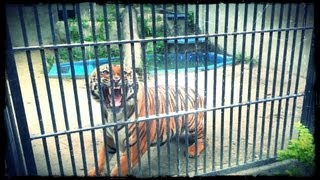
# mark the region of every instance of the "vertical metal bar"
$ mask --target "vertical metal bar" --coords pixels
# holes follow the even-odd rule
[[[235,60],[236,54],[236,49],[237,39],[237,35],[234,35],[233,38],[233,57],[232,68],[231,85],[231,104],[235,103],[234,102],[234,84],[235,74],[235,70],[236,58]],[[230,150],[228,156],[228,165],[230,168],[231,164],[231,154],[232,146],[232,142],[233,118],[233,107],[231,107],[230,110],[230,115],[229,132],[229,146]],[[234,18],[235,16],[234,25],[234,32],[237,32],[238,26],[238,19],[239,3],[235,4],[235,11]]]
[[[287,94],[285,95],[289,95],[290,93],[291,85],[292,75],[294,60],[294,55],[296,43],[296,38],[297,30],[293,30],[293,36],[291,52],[291,58],[290,63],[288,76],[287,91],[286,90]],[[294,27],[298,27],[299,9],[299,5],[301,4],[297,4],[296,7],[295,16]],[[289,104],[289,99],[287,99],[286,102],[285,108],[285,112],[284,119],[287,119]],[[290,128],[290,132],[289,139],[293,138],[292,137],[293,123],[294,123],[292,120]]]
[[[79,102],[78,95],[77,86],[75,78],[75,72],[73,58],[72,52],[72,48],[68,48],[68,54],[70,61],[71,72],[73,89],[76,109],[77,119],[78,127],[81,128],[82,128],[81,117],[79,107]],[[63,13],[64,23],[66,34],[66,39],[68,44],[70,44],[71,43],[70,36],[69,28],[67,18],[67,16],[65,4],[62,5],[63,9]],[[81,151],[82,157],[82,161],[84,169],[87,169],[86,160],[86,153],[84,153],[85,149],[83,136],[83,132],[81,131],[79,132],[80,140]],[[74,175],[78,175],[77,174],[74,162],[74,156],[71,156],[71,159],[73,170]],[[68,138],[70,138],[69,136],[68,134]]]
[[[154,55],[153,53],[154,63],[154,68],[155,86],[155,90],[156,112],[156,116],[160,115],[159,114],[159,106],[158,87],[157,62],[156,42],[154,39],[153,42],[153,49]],[[157,131],[156,129],[157,139],[157,149],[158,167],[158,176],[160,176],[160,143],[159,145],[160,137],[159,120],[157,117],[156,121],[156,125]],[[151,5],[152,21],[152,37],[155,38],[156,36],[156,30],[155,21],[156,23],[155,14],[155,9],[154,4]]]
[[[108,21],[109,17],[108,16],[107,6],[105,3],[103,7],[104,21],[105,29],[106,41],[110,41],[109,32],[109,28]],[[112,59],[111,54],[110,45],[107,45],[107,50],[108,60],[109,70],[111,70],[111,63]],[[109,157],[109,153],[106,153],[107,171],[107,172],[110,176],[110,161],[113,156]],[[105,149],[107,149],[108,139],[105,137],[106,131],[105,127],[103,130],[104,135]],[[112,102],[112,106],[115,106],[114,95],[114,91],[111,91]],[[115,133],[115,138],[117,142],[115,143],[118,143],[118,135],[119,134]],[[113,79],[113,75],[111,72],[110,77],[110,79]],[[111,85],[112,89],[114,88],[114,84],[112,82]],[[117,116],[116,115],[114,111],[113,112],[113,117]],[[117,156],[119,155],[119,151],[117,149]],[[116,122],[115,118],[114,120],[113,118],[114,122]],[[104,123],[106,123],[105,121]],[[118,160],[117,162],[119,162]],[[118,145],[117,146],[118,148]]]
[[[45,78],[46,88],[48,95],[48,100],[50,109],[51,117],[55,122],[55,116],[53,107],[51,91],[50,84],[48,79],[46,62],[45,58],[45,54],[43,49],[40,50],[44,74]],[[34,5],[33,7],[36,24],[36,25],[38,40],[40,47],[43,43],[42,42],[41,31],[38,13],[37,7]],[[43,146],[44,148],[46,163],[48,171],[49,176],[53,175],[52,174],[52,171],[50,161],[48,150],[48,148],[46,138],[45,138],[43,139],[42,139],[44,146]],[[42,121],[40,124],[41,134],[45,134],[45,133]]]
[[[188,38],[186,38],[186,37],[188,34],[188,22],[187,18],[185,18],[184,27],[184,31],[185,39],[184,39],[185,57],[185,94],[185,98],[184,103],[185,111],[188,111],[188,74],[188,63],[189,65],[188,58],[188,42],[187,44]],[[186,147],[190,146],[189,145],[188,136],[188,125],[189,121],[188,118],[188,114],[186,114],[185,117],[185,137]],[[189,160],[187,156],[186,157],[186,176],[188,176],[188,175],[189,169],[188,171],[189,164]],[[188,3],[184,4],[185,8],[185,14],[188,14]],[[186,148],[186,152],[187,150],[189,148]]]
[[[174,46],[175,52],[175,90],[176,94],[175,99],[176,105],[175,109],[177,113],[179,111],[178,106],[178,92],[179,94],[178,87],[178,68],[177,51],[177,39],[175,39],[175,48]],[[174,28],[174,36],[177,36],[178,34],[177,28],[178,30],[177,21],[177,4],[174,4]],[[180,137],[176,136],[177,144],[177,176],[180,176],[180,160],[178,155],[180,150],[179,143],[179,138]],[[180,133],[179,131],[180,129],[178,121],[178,117],[176,116],[174,117],[176,124],[176,134],[179,135]],[[169,172],[170,174],[170,171]]]
[[[302,109],[301,120],[303,125],[307,126],[311,133],[314,133],[315,125],[314,127],[315,111],[315,107],[314,109],[316,96],[314,88],[315,84],[315,70],[314,63],[315,65],[314,58],[314,49],[315,44],[314,33],[312,33],[312,41],[310,51],[310,55],[307,73],[307,81],[305,87],[305,97],[303,101],[303,105]]]
[[[165,113],[168,114],[169,112],[169,108],[168,97],[169,99],[168,90],[168,57],[167,46],[165,46],[164,53],[163,57],[165,65],[165,88],[166,90],[165,95],[166,100]],[[163,26],[164,36],[166,39],[167,35],[167,21],[166,4],[163,4],[163,9],[165,13],[163,13]],[[171,162],[170,164],[170,143],[166,143],[167,147],[167,151],[168,155],[167,154],[168,160],[168,174],[170,174],[171,167],[170,166]],[[170,119],[168,116],[165,121],[166,125],[166,129],[167,137],[170,137]],[[167,41],[165,40],[164,39],[164,44],[167,45]],[[175,42],[176,44],[176,41]]]
[[[302,56],[304,41],[305,33],[305,29],[302,29],[300,43],[301,41],[300,46],[298,60],[297,70],[296,81],[295,85],[294,94],[297,94],[299,85],[300,76],[301,64],[302,60]],[[303,27],[307,26],[306,25],[307,16],[308,8],[308,4],[306,4],[303,6],[304,10],[303,23]],[[295,115],[296,103],[297,97],[294,97],[293,101],[292,114],[291,122],[293,123],[294,121]]]
[[[178,51],[177,44],[177,39],[175,39],[175,48],[174,46],[175,52],[175,94],[176,92],[175,99],[176,104],[175,109],[176,113],[177,112],[179,111],[178,104],[179,91],[178,90],[178,68],[177,51]],[[177,161],[177,176],[180,176],[180,164],[179,153],[180,149],[179,142],[179,137],[178,137],[180,133],[179,131],[180,129],[177,116],[174,117],[176,124],[176,131],[177,137],[176,135],[177,149],[177,157],[176,155]],[[178,36],[177,16],[177,4],[174,4],[174,36]],[[167,155],[170,156],[170,154]],[[170,165],[169,168],[170,169]],[[170,174],[170,170],[169,171]]]
[[[205,69],[204,90],[204,108],[207,108],[207,103],[208,97],[207,93],[208,85],[208,72],[207,74],[208,68],[207,70],[209,55],[208,53],[209,49],[209,40],[207,36],[205,38]],[[209,4],[205,4],[205,34],[208,35],[209,33]],[[204,147],[204,157],[203,155],[204,160],[203,169],[203,173],[206,173],[207,165],[206,166],[206,161],[207,155],[206,157],[207,151],[206,153],[207,144],[205,140]],[[204,138],[206,141],[207,137],[207,111],[205,111],[204,114]]]
[[[243,34],[242,43],[242,51],[241,68],[240,86],[239,99],[239,103],[241,103],[242,102],[243,90],[244,69],[245,48],[246,44],[246,34]],[[238,126],[237,143],[237,160],[236,165],[240,164],[239,163],[239,156],[240,146],[241,138],[240,140],[241,132],[241,128],[242,110],[242,106],[239,106],[238,122]],[[244,20],[244,24],[243,31],[246,31],[247,25],[248,6],[248,4],[245,4]]]
[[[117,148],[116,157],[117,155],[117,160],[118,174],[120,174],[120,163],[119,140],[117,128],[114,128],[115,138],[115,143]],[[117,25],[117,35],[119,41],[121,38],[120,23],[120,19],[119,4],[115,4],[116,11]],[[130,164],[131,164],[129,148],[129,142],[127,138],[126,143],[126,151],[128,160],[128,164],[127,165],[130,173]],[[109,52],[108,57],[109,71],[112,72],[111,69],[112,64],[111,63],[111,59],[110,54]],[[112,107],[115,107],[114,95],[114,91],[111,91],[112,101]],[[123,68],[123,58],[121,52],[120,54],[120,64],[122,70]],[[116,114],[114,108],[112,112],[113,114],[113,121],[116,122]],[[124,106],[124,116],[127,117],[127,112],[126,103]],[[125,132],[127,136],[128,134],[128,125],[125,125]],[[124,84],[123,82],[121,85],[123,90],[125,91]],[[110,79],[113,79],[113,75],[114,74],[110,73]],[[111,86],[112,90],[114,88],[114,84],[112,83],[111,82]],[[124,76],[122,72],[121,75],[121,79],[124,79]],[[122,49],[122,44],[119,44],[119,49]],[[90,3],[90,8],[92,12],[92,4],[92,3]],[[96,60],[97,60],[97,56],[96,51],[95,49]],[[94,15],[93,12],[91,16],[91,17]],[[95,35],[94,33],[94,37],[95,39]],[[125,92],[124,92],[125,94],[127,93]]]
[[[97,56],[97,49],[95,45],[94,47],[95,59],[97,72],[97,76],[99,92],[99,97],[103,97],[102,96],[101,87],[100,81],[101,83],[100,70],[99,66],[100,66],[99,60]],[[89,3],[89,9],[91,25],[92,29],[92,33],[93,41],[96,42],[95,28],[94,13],[93,8],[93,4],[91,3]],[[100,104],[101,118],[102,124],[106,124],[106,121],[104,111],[103,102],[102,98],[100,98]],[[104,144],[106,149],[107,144],[106,131],[107,130],[103,129],[103,144]],[[98,172],[97,162],[95,162],[95,166],[96,174],[100,174]],[[95,147],[95,142],[93,142],[93,146]],[[107,167],[108,165],[109,164],[107,160]],[[117,156],[119,154],[117,150]],[[113,90],[111,94],[113,95]],[[112,75],[111,73],[111,77],[112,79]],[[117,162],[119,162],[118,160]],[[117,139],[117,136],[116,137]]]
[[[263,31],[260,35],[260,45],[259,49],[258,68],[257,74],[256,93],[256,100],[260,99],[259,98],[260,87],[261,73],[262,55],[263,54],[262,50],[263,50],[264,39],[264,35]],[[257,136],[257,125],[258,115],[259,103],[255,104],[254,125],[253,136],[253,140],[252,157],[252,161],[254,161],[255,155],[256,144]],[[267,8],[266,4],[263,4],[261,28],[261,30],[264,30],[265,26],[265,22],[266,6]],[[262,124],[261,128],[261,132],[263,135],[264,129],[264,124]],[[264,144],[260,141],[260,145]],[[261,157],[258,158],[261,159]]]
[[[198,45],[198,39],[196,36],[195,41],[195,52],[196,56],[195,71],[195,101],[196,99],[195,105],[195,109],[198,109],[198,95],[199,97],[198,88],[198,73],[199,59],[197,43]],[[195,15],[196,13],[195,22],[195,35],[198,35],[199,33],[198,27],[199,25],[199,4],[196,4]],[[199,147],[198,146],[198,117],[199,117],[197,112],[195,115],[195,147]],[[195,160],[195,175],[199,174],[198,173],[198,158],[196,155]],[[198,149],[196,148],[195,149],[195,153],[197,156],[198,152]]]
[[[129,175],[131,172],[131,154],[129,148],[129,141],[128,128],[129,124],[125,126],[126,140],[126,150],[128,161],[127,160],[128,170]],[[116,8],[117,24],[118,39],[120,40],[121,38],[121,33],[119,17],[121,17],[119,4],[116,4]],[[120,53],[120,66],[123,71],[124,68],[124,64],[123,60],[124,58],[122,53]],[[128,117],[128,113],[126,104],[126,100],[125,102],[124,107],[124,116],[127,117]],[[123,49],[123,45],[121,44],[119,44],[119,49]],[[125,85],[126,84],[122,83],[122,89],[126,90],[125,89]],[[124,73],[121,73],[121,79],[124,79]],[[115,114],[114,108],[113,111]],[[119,169],[120,171],[120,168]]]
[[[89,111],[90,122],[90,126],[94,126],[94,122],[93,118],[92,107],[90,92],[88,72],[87,66],[87,62],[85,56],[85,47],[83,46],[81,46],[82,57],[84,66],[85,78],[85,83],[87,96]],[[82,22],[80,8],[79,4],[76,4],[76,5],[75,9],[78,22],[79,33],[80,39],[80,43],[84,43],[82,26]],[[93,145],[93,151],[95,167],[97,169],[98,165],[97,154],[97,149],[95,145]],[[95,132],[93,129],[91,132],[92,142],[96,142],[96,139]],[[84,168],[84,176],[87,176],[87,170],[88,169]],[[108,152],[106,155],[108,156]],[[109,165],[109,163],[106,164]]]
[[[247,102],[250,102],[251,98],[252,78],[252,71],[254,63],[253,60],[254,51],[255,33],[253,33],[251,39],[251,50],[250,55],[249,72],[249,76],[248,83],[249,83],[248,87]],[[247,162],[249,138],[249,132],[250,114],[250,106],[252,105],[247,105],[246,122],[246,134],[245,141],[246,139],[245,146],[245,155],[244,160],[245,164]],[[256,27],[257,13],[257,4],[254,4],[253,20],[252,31],[255,31]]]
[[[289,70],[288,77],[287,95],[290,94],[291,84],[292,79],[292,75],[294,60],[294,55],[296,44],[297,30],[294,30],[293,33],[292,44],[291,57]],[[294,27],[298,27],[299,11],[300,4],[297,4],[296,7],[295,16]],[[289,105],[289,99],[287,99],[286,102],[285,114],[284,118],[287,118]],[[293,138],[292,137],[292,133],[293,121],[291,121],[290,126],[290,130],[289,139]]]
[[[58,50],[56,47],[54,50],[54,54],[56,62],[57,69],[58,75],[59,86],[61,98],[63,109],[65,123],[67,129],[68,122],[66,110],[66,104],[65,102],[64,89],[61,74],[61,70],[59,58]],[[54,23],[54,17],[52,12],[52,8],[50,4],[49,3],[48,10],[49,14],[50,26],[52,36],[53,44],[56,45],[56,41]],[[63,176],[64,174],[63,165],[61,157],[61,153],[59,141],[58,137],[56,135],[55,139],[56,143],[56,147],[59,165],[60,170],[60,174]],[[55,133],[56,132],[57,132],[56,124],[54,120],[52,120],[52,125]],[[73,150],[71,148],[70,151],[70,156]],[[72,141],[70,141],[69,146],[71,142]]]
[[[36,106],[36,109],[41,133],[43,134],[45,133],[44,130],[43,119],[40,107],[39,99],[37,89],[33,67],[31,59],[31,54],[30,50],[27,50],[26,53],[28,65],[30,76],[31,81],[32,85],[33,93]],[[23,36],[24,44],[26,47],[29,46],[27,34],[25,24],[23,17],[24,17],[23,12],[22,6],[20,6],[18,7],[20,23]],[[45,153],[46,157],[48,154],[46,141],[44,140],[43,139]],[[47,163],[48,165],[48,162]]]
[[[216,135],[215,125],[216,119],[216,112],[214,109],[212,112],[213,121],[213,125],[212,130],[213,128],[212,139],[213,140],[212,147],[212,171],[216,170],[215,169],[215,157],[216,145],[215,141]],[[214,70],[213,85],[213,107],[216,107],[216,102],[217,84],[217,72],[218,71]],[[218,34],[219,15],[219,4],[216,4],[215,19],[215,33]],[[215,40],[215,42],[214,49],[215,47],[214,53],[215,51],[214,58],[214,65],[215,69],[217,66],[217,54],[218,40],[218,36],[216,36],[214,42]]]
[[[16,64],[12,48],[11,38],[8,27],[9,27],[7,23],[6,25],[6,54],[7,52],[6,61],[6,67],[7,77],[9,84],[12,96],[12,100],[15,111],[15,116],[20,118],[17,118],[17,123],[20,135],[20,138],[24,154],[25,162],[27,165],[26,170],[27,168],[27,175],[35,175],[37,174],[36,163],[35,165],[34,155],[31,142],[30,141],[30,135],[27,122],[25,111],[25,109],[23,105],[23,101],[21,91],[20,84],[18,76]]]
[[[281,75],[280,80],[281,80],[280,85],[279,95],[280,97],[283,96],[283,89],[284,79],[286,63],[287,55],[287,47],[289,35],[289,31],[286,31],[285,36],[284,47],[282,65]],[[286,27],[288,28],[290,27],[291,11],[291,4],[289,4],[287,18],[287,22]],[[282,137],[283,141],[286,134],[286,124],[287,120],[285,118],[283,121],[283,126]],[[281,109],[282,99],[279,100],[278,111],[278,116],[280,116],[281,112]],[[278,136],[276,136],[275,143],[277,146],[278,142]],[[274,154],[276,154],[277,148],[275,148],[275,150]],[[283,149],[283,143],[282,141],[282,145],[281,149]],[[281,119],[279,117],[278,121]]]
[[[264,98],[265,99],[267,98],[268,90],[269,75],[270,63],[271,50],[272,44],[272,37],[273,33],[274,32],[270,31],[269,38],[268,50],[267,59],[266,76],[265,81]],[[265,125],[266,113],[266,103],[268,102],[264,102],[263,105],[262,125],[262,129],[264,129]],[[272,4],[271,15],[270,25],[270,29],[273,29],[274,18],[275,4]],[[260,158],[262,157],[263,149],[264,136],[264,132],[265,131],[261,132],[261,136],[260,153]],[[270,147],[268,145],[267,149],[269,150]]]
[[[277,34],[277,40],[276,53],[275,62],[273,79],[272,94],[272,98],[276,97],[275,96],[276,84],[277,78],[278,64],[279,56],[279,52],[281,36],[281,31],[279,31]],[[268,141],[268,145],[266,146],[270,147],[271,145],[272,126],[273,122],[273,118],[274,102],[276,101],[271,101],[271,108],[269,126]],[[283,11],[283,4],[281,4],[280,11],[279,25],[279,29],[281,29],[282,25]],[[279,123],[276,123],[276,133],[275,135],[277,139],[279,127]],[[274,152],[276,152],[277,146],[277,144],[275,144],[274,149],[275,149]],[[268,149],[267,152],[267,157],[269,157],[269,150],[271,149]]]
[[[145,95],[145,107],[146,117],[149,117],[148,104],[148,91],[147,76],[146,51],[146,43],[143,43],[142,46],[142,52],[143,70],[144,89]],[[150,139],[150,124],[148,123],[146,123],[147,135],[147,148],[148,164],[148,175],[151,176],[151,165],[150,158],[151,160],[150,151],[150,144],[151,146]],[[144,39],[145,39],[144,25],[144,5],[142,4],[140,4],[140,9],[141,27],[141,38]]]
[[[316,68],[314,67],[315,63],[314,54],[315,45],[314,32],[312,32],[310,54],[308,67],[307,74],[307,80],[305,87],[305,97],[303,101],[303,104],[301,118],[301,123],[308,127],[311,133],[314,133],[315,125],[314,126],[315,112],[315,108],[314,108],[316,101],[315,102],[316,97],[315,90],[314,91],[315,81],[315,70]]]
[[[119,4],[115,4],[116,8],[117,27],[117,35],[119,41],[121,38],[121,37],[120,18],[120,11]],[[127,163],[128,168],[128,172],[131,172],[131,165],[130,167],[131,162],[130,153],[128,149],[129,147],[129,141],[127,138],[126,143],[127,150],[126,151],[128,159],[128,165]],[[123,56],[120,52],[120,63],[121,69],[124,69],[123,60]],[[126,103],[124,106],[124,116],[127,117],[127,112]],[[128,133],[128,125],[125,125],[125,130],[126,136]],[[120,50],[121,50],[123,46],[122,44],[118,44]],[[125,74],[121,73],[121,79],[124,79],[124,75]],[[122,85],[123,90],[124,88],[125,90],[124,86],[124,82]],[[120,173],[120,168],[119,167],[118,171],[119,175]],[[119,166],[120,165],[118,160],[118,168]],[[112,112],[115,114],[115,111]],[[111,67],[112,66],[108,67],[111,68]],[[113,97],[112,97],[113,99],[115,98]],[[118,148],[118,143],[117,146]],[[111,77],[112,79],[112,76]]]
[[[224,106],[225,104],[225,94],[226,76],[226,62],[227,44],[227,36],[224,36],[224,42],[223,61],[223,72],[222,77],[222,93],[221,102],[221,106]],[[220,148],[220,169],[223,169],[223,164],[224,158],[223,160],[224,154],[224,112],[225,114],[224,109],[221,109],[221,125]],[[228,22],[229,16],[228,18],[229,12],[229,4],[225,4],[225,25],[224,32],[227,33],[228,31]],[[230,149],[229,150],[230,152]]]
[[[7,136],[8,138],[7,143],[8,143],[6,151],[6,164],[8,168],[8,175],[11,176],[18,176],[27,175],[25,160],[23,156],[23,150],[22,152],[21,142],[19,137],[19,133],[17,127],[16,118],[13,113],[14,112],[12,102],[12,96],[11,96],[8,82],[6,80],[5,97],[5,102],[4,117],[6,125]]]
[[[132,61],[133,79],[134,83],[137,83],[136,73],[135,66],[135,55],[134,44],[132,41],[131,46],[131,55]],[[129,4],[127,6],[129,13],[129,18],[130,40],[133,40],[133,31],[132,14],[132,6],[133,5]],[[141,162],[140,145],[140,138],[137,138],[137,143],[138,161],[138,166],[140,174],[140,176],[142,175],[141,166]],[[136,107],[135,109],[135,115],[136,129],[136,133],[137,137],[140,137],[139,129],[139,125],[137,122],[138,117],[139,117],[138,113],[138,109]],[[135,102],[139,102],[137,100],[137,93],[135,90],[134,95]],[[136,33],[138,33],[137,31]],[[122,74],[124,74],[123,72]]]

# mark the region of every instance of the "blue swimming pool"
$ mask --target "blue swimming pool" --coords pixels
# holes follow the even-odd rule
[[[194,71],[198,65],[198,70],[201,71],[205,70],[205,62],[207,59],[207,70],[209,70],[223,66],[224,64],[223,62],[224,58],[222,54],[216,54],[212,52],[207,53],[201,53],[175,54],[171,53],[166,56],[162,54],[158,54],[156,57],[157,68],[157,72],[161,73],[165,72],[165,67],[167,67],[169,73],[171,72],[175,72],[176,66],[177,65],[178,72],[185,71],[186,65],[187,63],[188,71],[190,72]],[[83,61],[78,61],[74,63],[75,74],[76,78],[85,78],[85,67]],[[69,62],[60,64],[61,76],[64,78],[71,78],[71,66]],[[154,54],[147,54],[146,56],[147,68],[150,73],[153,73],[155,65],[154,60]],[[90,59],[86,61],[86,67],[89,74],[93,71],[96,66],[96,59]],[[58,71],[55,63],[51,68],[48,74],[49,77],[58,77]],[[225,60],[225,64],[227,65],[232,63],[232,56],[226,56]],[[99,63],[100,65],[108,63],[108,58],[100,58]],[[111,59],[112,63],[119,63],[121,58],[116,57]]]

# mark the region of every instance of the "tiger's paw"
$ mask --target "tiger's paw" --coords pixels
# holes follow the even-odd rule
[[[96,171],[95,169],[91,169],[88,173],[88,176],[95,177],[93,176],[97,176]],[[99,173],[98,175],[100,176],[102,174]]]
[[[202,144],[198,144],[197,155],[196,152],[196,147],[194,143],[193,145],[189,146],[188,149],[188,154],[187,154],[189,158],[194,158],[200,155],[204,148]],[[186,156],[186,151],[185,154]]]

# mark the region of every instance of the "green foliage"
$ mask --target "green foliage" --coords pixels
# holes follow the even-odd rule
[[[70,23],[68,24],[71,38],[71,42],[75,42],[79,41],[79,36],[80,36],[79,34],[78,27],[75,21],[73,20],[69,20],[68,22]]]
[[[164,52],[164,50],[165,46],[163,41],[157,41],[156,44],[155,49],[157,54],[163,54]],[[148,54],[152,54],[154,53],[153,48],[153,43],[151,42],[149,43],[147,43],[146,48],[146,53]]]
[[[188,12],[187,18],[188,24],[188,28],[191,30],[189,31],[194,31],[195,29],[194,14],[193,10],[192,12],[191,10],[190,12]]]
[[[145,22],[144,25],[144,33],[145,37],[149,37],[152,36],[152,27]]]
[[[293,169],[289,169],[285,171],[289,176],[299,176],[304,173],[300,171],[302,170],[298,168],[291,168]]]
[[[89,21],[87,20],[82,20],[82,28],[84,29],[88,29],[90,26]]]
[[[143,28],[145,38],[146,37],[151,37],[152,35],[152,30],[151,21],[153,20],[149,19],[144,19]],[[140,26],[141,24],[141,18],[137,18],[137,22]],[[139,32],[139,35],[142,36],[141,32]]]
[[[241,63],[242,59],[243,60],[245,64],[249,64],[252,63],[254,65],[258,64],[258,60],[256,58],[252,58],[252,59],[248,56],[244,56],[243,58],[243,54],[237,54],[236,57],[236,63]]]
[[[66,48],[61,48],[58,50],[58,54],[59,62],[61,63],[68,62],[70,61],[68,49]],[[80,47],[74,47],[76,48],[72,48],[72,57],[73,61],[82,61],[83,59],[83,53]],[[107,47],[103,46],[98,46],[97,51],[97,56],[100,58],[108,58],[108,54]],[[95,57],[95,52],[94,47],[87,47],[84,51],[85,55],[85,59],[94,59]],[[115,46],[110,46],[110,56],[113,57],[119,57],[120,55],[120,51],[118,47],[119,46],[113,45]],[[50,69],[55,62],[56,59],[55,56],[51,55],[47,55],[46,58],[47,64],[47,68]]]
[[[47,65],[47,69],[50,70],[52,66],[55,62],[55,58],[52,56],[47,56],[46,59]]]
[[[296,122],[294,125],[295,130],[299,131],[298,132],[298,139],[291,139],[287,148],[288,149],[278,151],[278,160],[295,159],[296,159],[311,166],[314,166],[315,150],[315,146],[313,136],[306,127],[301,124],[300,122]]]

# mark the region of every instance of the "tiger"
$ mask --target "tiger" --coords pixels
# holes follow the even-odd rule
[[[166,113],[166,107],[171,112],[175,112],[177,107],[181,110],[186,110],[185,99],[187,95],[187,109],[204,108],[204,101],[201,95],[197,96],[195,90],[191,88],[186,89],[182,87],[168,86],[168,87],[160,85],[156,87],[148,87],[146,94],[143,82],[133,80],[132,68],[123,67],[123,80],[121,77],[121,65],[112,65],[110,70],[108,64],[104,64],[94,69],[90,76],[90,89],[93,99],[103,102],[103,114],[107,123],[111,123],[125,121],[135,121],[135,111],[137,111],[138,117],[144,117],[153,115]],[[91,176],[102,175],[106,164],[106,152],[113,156],[118,150],[120,154],[120,174],[118,174],[119,167],[115,165],[110,172],[110,176],[125,176],[129,174],[128,169],[127,144],[129,144],[128,150],[130,155],[131,169],[138,163],[138,147],[142,157],[147,150],[147,133],[149,133],[149,140],[152,147],[158,143],[162,145],[168,142],[175,136],[177,132],[181,135],[186,129],[188,130],[187,134],[192,140],[185,154],[192,158],[199,156],[204,149],[204,113],[199,111],[198,113],[192,113],[187,116],[187,129],[186,125],[185,115],[167,118],[160,118],[157,126],[157,120],[140,121],[137,123],[129,123],[126,134],[124,126],[118,125],[113,128],[106,128],[107,145],[102,145],[98,153],[98,171],[94,168],[89,170],[88,175]],[[98,73],[97,68],[99,68],[100,74],[100,94],[99,92]],[[117,131],[118,141],[118,147],[116,147],[115,131]],[[168,104],[166,101],[166,91],[168,91]],[[175,99],[177,95],[179,100],[177,105]],[[169,123],[169,134],[167,131],[167,123]],[[157,138],[157,130],[159,130],[160,137]],[[156,92],[158,95],[158,102],[156,102]],[[139,135],[136,130],[137,126],[139,130]],[[145,107],[147,101],[148,111]],[[126,107],[126,113],[123,111]]]

